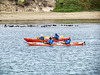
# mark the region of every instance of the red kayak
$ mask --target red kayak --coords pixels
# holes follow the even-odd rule
[[[36,39],[24,38],[25,41],[30,42],[45,42],[49,40],[50,39],[39,40],[41,39]],[[67,38],[62,38],[60,39],[56,40],[58,39],[53,39],[53,42],[62,41],[69,39]]]
[[[51,44],[39,43],[28,42],[26,43],[30,46],[80,46],[84,45],[84,42],[80,43],[74,42],[75,43],[65,44],[60,44],[62,43],[58,44],[60,43],[54,43],[50,45]]]

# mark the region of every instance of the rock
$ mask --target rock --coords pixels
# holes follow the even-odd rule
[[[56,0],[26,0],[24,1],[24,5],[20,6],[21,5],[16,4],[15,0],[12,1],[8,0],[1,0],[0,3],[1,1],[0,7],[1,5],[0,9],[1,13],[3,11],[14,12],[18,12],[16,11],[20,12],[24,12],[29,11],[38,12],[42,11],[43,12],[49,12],[53,10],[54,9]],[[22,6],[23,6],[23,7],[22,8]]]
[[[4,26],[5,27],[7,27],[6,23]]]

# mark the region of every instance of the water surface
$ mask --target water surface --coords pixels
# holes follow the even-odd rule
[[[37,26],[35,27],[22,27],[24,26],[18,27],[4,27],[4,24],[0,24],[0,75],[100,75],[100,23],[77,23],[75,24],[71,24],[73,26],[66,26],[70,24],[56,24],[54,24],[58,26],[44,27],[40,27],[47,24],[33,24],[31,24]],[[69,37],[71,38],[71,42],[86,42],[86,45],[82,46],[55,46],[51,47],[35,46],[28,46],[25,42],[23,38],[30,38],[39,37],[41,33],[42,34],[48,36],[54,36],[55,33],[59,33],[57,34],[62,35],[65,37]],[[49,25],[54,25],[52,24],[48,24]],[[8,24],[6,25],[10,25],[12,24]],[[24,24],[25,26],[27,25],[25,24]],[[16,25],[15,23],[14,25]],[[20,25],[19,23],[18,25]]]

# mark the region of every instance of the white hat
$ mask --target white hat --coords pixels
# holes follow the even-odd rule
[[[44,36],[42,33],[41,36]]]

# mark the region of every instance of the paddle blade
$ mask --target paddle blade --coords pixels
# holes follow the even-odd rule
[[[51,37],[45,37],[49,39]]]
[[[59,36],[62,38],[63,38],[63,36]]]
[[[37,39],[37,37],[34,38]]]
[[[46,36],[43,37],[46,38]]]

